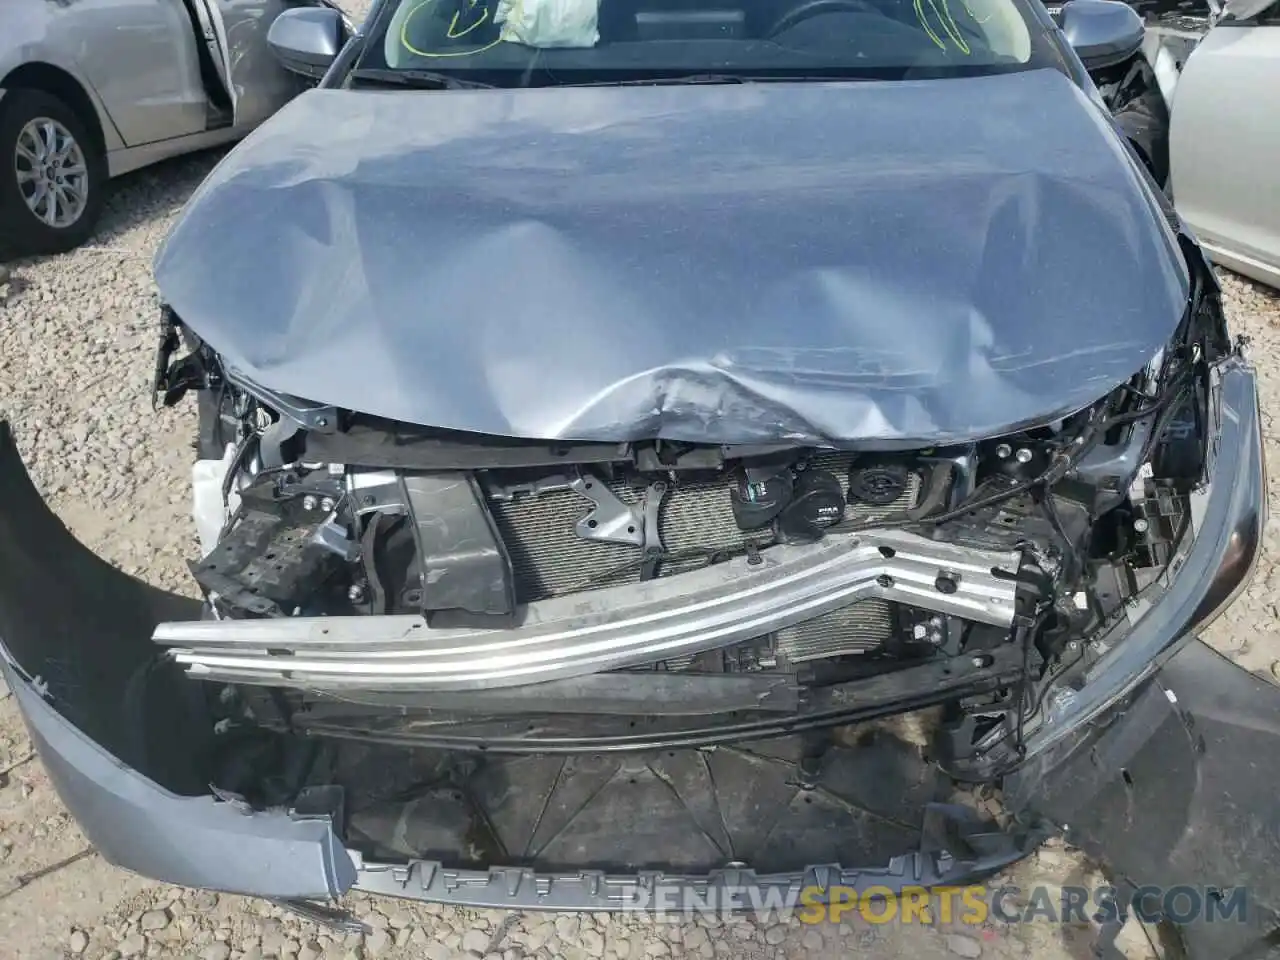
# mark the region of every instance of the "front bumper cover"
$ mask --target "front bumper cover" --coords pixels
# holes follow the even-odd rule
[[[921,803],[919,836],[900,853],[864,867],[822,863],[807,869],[765,874],[737,865],[699,875],[650,870],[623,875],[603,870],[540,871],[518,865],[462,870],[440,861],[402,858],[381,862],[344,847],[329,811],[273,810],[255,811],[232,799],[180,796],[121,763],[64,719],[10,663],[0,669],[12,688],[52,782],[90,841],[107,861],[162,882],[280,900],[327,900],[354,889],[405,898],[491,908],[604,911],[671,909],[691,903],[743,910],[782,902],[807,887],[898,892],[908,888],[963,885],[981,880],[1035,850],[1045,835],[1031,830],[1004,832],[965,806]],[[907,838],[906,829],[893,825],[865,844],[869,850]]]
[[[901,889],[914,886],[960,885],[980,879],[1032,852],[1044,837],[1030,832],[1004,834],[963,806],[930,805],[917,849],[876,866],[856,869],[823,864],[801,872],[764,875],[736,866],[704,876],[683,876],[650,872],[624,877],[600,871],[541,873],[527,868],[497,866],[489,870],[456,869],[434,860],[378,863],[344,848],[328,815],[310,816],[289,810],[251,811],[237,803],[206,797],[180,797],[118,762],[59,715],[33,688],[7,665],[2,670],[13,689],[44,764],[58,792],[100,854],[114,864],[163,882],[282,900],[333,899],[353,888],[386,895],[474,907],[601,911],[651,909],[668,896],[693,895],[708,903],[768,903],[775,895],[809,886]]]
[[[334,831],[329,817],[303,817],[284,810],[255,812],[211,796],[180,796],[123,764],[69,722],[37,692],[36,687],[7,664],[2,669],[26,721],[39,755],[58,793],[86,835],[106,860],[141,874],[171,883],[272,898],[335,898],[356,883],[357,870]]]

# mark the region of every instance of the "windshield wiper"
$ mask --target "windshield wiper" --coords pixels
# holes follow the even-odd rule
[[[754,78],[733,74],[701,73],[667,77],[590,81],[579,83],[564,83],[560,86],[579,86],[583,87],[598,86],[665,85],[706,84],[730,84],[751,82]]]
[[[430,71],[411,69],[362,68],[352,72],[351,79],[359,81],[368,81],[427,89],[496,89],[495,85],[478,81],[460,78],[452,75]]]
[[[868,77],[841,75],[776,74],[764,75],[706,73],[662,77],[591,81],[580,83],[562,83],[561,86],[618,86],[728,84],[806,82],[853,82],[873,79]]]

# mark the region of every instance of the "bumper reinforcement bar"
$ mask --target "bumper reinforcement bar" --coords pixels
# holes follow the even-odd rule
[[[882,598],[999,627],[1013,622],[1019,553],[960,547],[896,529],[833,537],[812,545],[781,545],[762,553],[754,565],[745,556],[674,577],[538,601],[522,609],[522,624],[508,629],[432,628],[420,615],[330,617],[160,623],[153,635],[191,675],[212,680],[307,689],[448,690],[512,686],[629,667],[714,649],[774,632],[868,598]]]

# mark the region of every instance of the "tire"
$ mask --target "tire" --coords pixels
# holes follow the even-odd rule
[[[107,175],[105,157],[86,123],[76,111],[55,96],[39,90],[18,88],[9,90],[0,101],[0,256],[60,253],[82,244],[91,235],[102,208]],[[47,200],[38,200],[39,184],[21,175],[35,172],[45,181],[44,170],[35,170],[30,148],[49,144],[45,134],[52,128],[57,146],[63,155],[62,166],[45,168],[65,176],[51,217]],[[29,125],[39,119],[52,122],[36,129]],[[68,149],[68,136],[75,144]]]

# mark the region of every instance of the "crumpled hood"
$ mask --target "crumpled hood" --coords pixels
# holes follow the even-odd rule
[[[512,437],[624,441],[652,437],[691,441],[952,440],[994,434],[1079,409],[1143,366],[1173,333],[1185,305],[1187,281],[1174,239],[1104,117],[1066,76],[1046,70],[959,80],[456,91],[313,91],[303,95],[226,158],[196,194],[155,261],[159,289],[181,318],[243,374],[279,392],[402,421]]]

